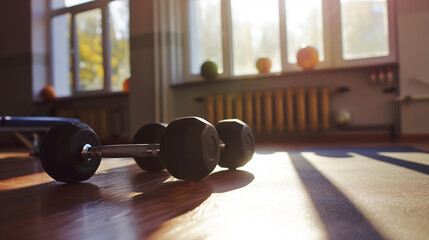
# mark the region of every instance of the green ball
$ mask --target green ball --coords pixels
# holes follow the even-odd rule
[[[212,80],[216,78],[219,74],[218,73],[218,69],[217,64],[211,61],[206,61],[202,64],[201,69],[201,75],[204,79],[208,80]]]

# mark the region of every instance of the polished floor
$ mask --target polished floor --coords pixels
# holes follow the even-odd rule
[[[166,172],[156,173],[146,173],[140,170],[132,159],[104,159],[95,176],[82,183],[69,185],[56,182],[44,173],[38,158],[31,157],[27,153],[5,149],[0,153],[0,239],[429,239],[429,141],[416,144],[392,144],[388,143],[342,146],[333,144],[325,145],[268,145],[257,148],[257,153],[248,165],[237,171],[226,171],[220,168],[200,182],[177,181]]]

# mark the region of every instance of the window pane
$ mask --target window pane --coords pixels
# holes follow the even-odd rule
[[[102,28],[101,19],[102,17],[100,9],[93,9],[95,10],[86,11],[76,15],[76,28],[78,41],[79,57],[79,80],[78,84],[79,90],[100,90],[104,88],[103,52],[102,45]]]
[[[124,80],[130,77],[130,59],[129,36],[129,0],[117,0],[109,3],[109,12],[110,44],[111,84],[112,91],[123,91],[123,84]]]
[[[256,62],[258,58],[267,57],[271,59],[272,65],[271,72],[277,72],[281,71],[280,45],[279,26],[279,15],[278,0],[231,0],[232,29],[233,49],[233,75],[255,74],[259,72],[256,68]]]
[[[57,97],[63,97],[70,96],[72,92],[73,75],[72,66],[71,42],[70,39],[70,21],[71,17],[70,14],[65,14],[63,15],[55,16],[52,20],[51,24],[52,30],[51,36],[52,44],[52,74],[53,86],[55,90]]]
[[[349,60],[354,59],[385,56],[389,55],[388,26],[388,22],[387,5],[386,0],[341,0],[341,11],[342,33],[343,58]]]
[[[314,46],[318,51],[320,61],[324,61],[323,23],[322,10],[322,0],[286,0],[286,17],[287,39],[287,50],[288,54],[287,58],[289,63],[297,63],[296,55],[300,48],[307,46]]]
[[[217,64],[219,73],[223,73],[222,40],[221,17],[221,0],[189,0],[188,4],[189,14],[189,21],[188,25],[189,29],[190,63],[190,70],[191,74],[199,75],[201,66],[204,61],[211,60]]]
[[[95,0],[51,0],[51,7],[53,10],[66,7],[69,7],[85,3],[90,2]]]

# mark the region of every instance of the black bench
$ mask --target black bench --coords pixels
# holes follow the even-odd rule
[[[16,137],[28,148],[29,148],[32,154],[39,154],[40,134],[46,133],[52,127],[63,123],[74,122],[80,122],[80,120],[73,118],[51,117],[32,117],[10,116],[0,116],[0,132],[13,132]],[[33,139],[31,140],[23,134],[24,132],[31,133]]]

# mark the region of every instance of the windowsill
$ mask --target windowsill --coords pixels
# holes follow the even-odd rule
[[[396,61],[391,63],[377,64],[366,66],[341,67],[331,68],[322,68],[311,70],[297,70],[286,72],[280,73],[268,73],[258,74],[246,75],[227,77],[220,77],[214,80],[199,80],[176,83],[172,83],[170,86],[173,88],[176,88],[194,86],[207,85],[224,83],[234,81],[243,81],[255,79],[268,79],[289,78],[292,76],[307,76],[323,73],[346,71],[363,69],[368,70],[374,69],[385,68],[389,67],[396,71],[397,65]]]
[[[91,93],[75,96],[65,97],[61,97],[53,99],[54,100],[45,101],[39,98],[33,100],[33,103],[37,104],[58,103],[69,102],[90,100],[93,99],[107,98],[120,97],[126,97],[130,94],[126,92],[110,92],[106,93],[104,92],[102,93]]]

